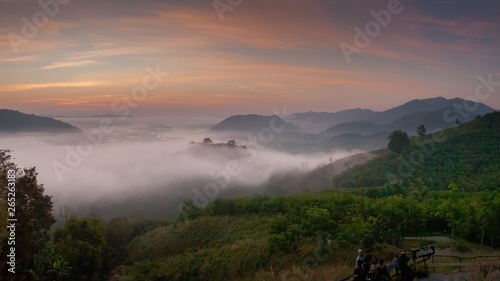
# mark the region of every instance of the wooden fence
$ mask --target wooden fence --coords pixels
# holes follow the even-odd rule
[[[471,267],[480,267],[487,266],[496,265],[500,266],[500,256],[496,255],[465,256],[443,255],[433,255],[430,260],[427,264],[428,267],[432,267],[434,273],[436,268],[441,267],[458,267],[459,271],[462,271],[462,268]]]

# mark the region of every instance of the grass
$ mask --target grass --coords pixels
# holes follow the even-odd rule
[[[325,267],[314,269],[307,269],[305,270],[295,266],[290,269],[277,273],[272,270],[265,272],[257,272],[255,279],[241,280],[244,281],[256,280],[261,281],[275,281],[290,280],[313,281],[326,281],[339,280],[352,274],[354,268],[347,266]]]
[[[466,269],[469,273],[470,278],[474,281],[491,281],[500,280],[500,271],[492,266],[490,266],[487,268],[482,267],[477,264],[478,265],[468,266]]]
[[[311,281],[334,281],[351,275],[354,269],[354,261],[359,245],[343,244],[332,239],[328,244],[320,243],[313,238],[302,239],[294,252],[271,252],[269,246],[269,225],[266,217],[248,216],[206,216],[193,220],[155,228],[133,239],[129,244],[129,264],[118,268],[110,280],[117,281],[139,280],[144,281],[173,280],[183,281],[196,280],[205,280],[222,281],[226,280],[241,281],[259,280],[264,281],[292,280]],[[375,244],[372,248],[373,253],[389,262],[401,248],[410,249],[435,244],[438,249],[445,250],[455,245],[450,242],[445,243],[418,239],[402,240],[400,245]],[[482,270],[474,275],[481,276],[479,281],[490,281],[494,273],[485,274]],[[436,272],[449,273],[459,267],[435,268]],[[435,262],[459,262],[457,260],[434,257]],[[476,245],[463,243],[468,247],[476,250]]]
[[[226,245],[231,245],[239,240],[267,238],[268,233],[267,224],[262,222],[262,218],[254,217],[202,217],[198,219],[175,225],[171,225],[157,228],[137,237],[128,244],[131,262],[146,260],[177,255],[186,252],[195,252],[202,249],[206,249],[222,247]]]

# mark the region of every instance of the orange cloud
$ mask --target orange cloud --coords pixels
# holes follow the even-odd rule
[[[90,64],[95,64],[100,62],[89,60],[83,60],[79,61],[61,61],[55,62],[49,65],[40,68],[43,69],[52,69],[68,67],[75,67],[82,66]]]
[[[83,81],[81,82],[72,82],[50,83],[27,84],[4,85],[0,85],[0,92],[9,92],[16,91],[29,90],[47,88],[73,87],[94,87],[99,86],[106,85],[106,82],[100,81]]]
[[[30,62],[39,60],[40,56],[36,54],[32,55],[28,55],[16,57],[12,57],[4,58],[0,59],[0,62]]]

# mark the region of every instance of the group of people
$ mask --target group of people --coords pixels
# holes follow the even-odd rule
[[[397,280],[406,281],[411,280],[411,269],[408,264],[409,258],[406,254],[406,249],[401,249],[399,256],[395,256],[389,264],[385,263],[384,259],[379,259],[369,250],[364,250],[358,249],[358,255],[356,258],[356,266],[353,274],[348,279],[352,278],[353,281],[391,281],[391,273],[392,269],[396,269],[401,277],[401,278]]]

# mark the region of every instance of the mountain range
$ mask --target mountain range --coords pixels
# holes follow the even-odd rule
[[[456,118],[459,118],[460,122],[466,122],[472,120],[475,116],[486,114],[496,110],[487,105],[458,98],[448,99],[441,97],[435,98],[412,100],[402,105],[383,111],[379,112],[363,109],[355,109],[340,111],[336,113],[319,113],[313,112],[294,114],[288,117],[288,121],[299,124],[304,128],[318,128],[318,123],[325,124],[324,132],[333,134],[348,133],[355,133],[368,134],[372,132],[391,131],[398,129],[403,130],[407,130],[409,134],[414,134],[417,126],[424,124],[429,130],[449,128],[455,125]],[[346,127],[353,127],[349,130],[345,130]],[[337,127],[335,127],[340,124],[344,124]]]
[[[395,130],[404,130],[410,135],[416,135],[416,128],[422,124],[426,127],[428,133],[456,126],[456,124],[470,121],[479,115],[483,115],[496,110],[484,104],[465,100],[460,98],[448,99],[441,97],[424,99],[415,99],[396,107],[380,112],[367,109],[356,108],[334,112],[305,112],[282,116],[265,116],[256,114],[231,116],[214,125],[207,133],[210,137],[230,139],[244,139],[249,136],[257,137],[261,135],[269,134],[269,130],[273,131],[272,141],[265,143],[269,147],[293,153],[328,151],[336,148],[343,149],[354,149],[371,150],[385,147],[388,135]],[[0,131],[9,132],[75,131],[76,127],[56,119],[26,114],[14,110],[0,109]]]
[[[479,116],[496,110],[484,104],[465,100],[460,98],[448,99],[440,97],[425,99],[416,99],[396,107],[380,112],[358,108],[329,113],[325,112],[311,112],[297,113],[281,117],[276,116],[248,115],[242,115],[232,116],[213,126],[210,132],[219,133],[227,133],[244,135],[265,128],[274,129],[269,125],[272,119],[277,124],[287,124],[283,129],[276,133],[270,146],[294,153],[321,151],[327,151],[335,148],[346,149],[358,149],[371,150],[385,147],[387,143],[387,136],[395,130],[405,131],[410,135],[416,135],[416,128],[423,124],[429,133],[452,127],[460,123],[468,122]]]

